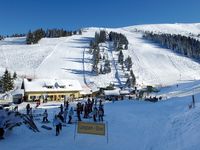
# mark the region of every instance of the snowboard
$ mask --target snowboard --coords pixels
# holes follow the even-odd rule
[[[51,123],[49,122],[51,121],[44,122],[43,121],[40,123],[45,124]]]
[[[42,125],[41,128],[43,128],[47,130],[52,130],[52,128],[48,126],[44,125]]]

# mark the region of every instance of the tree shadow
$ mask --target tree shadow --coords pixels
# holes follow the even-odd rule
[[[95,76],[95,74],[90,71],[85,71],[77,69],[72,69],[60,68],[66,71],[67,72],[69,72],[75,74],[83,75],[84,77],[84,74],[87,75],[91,76]]]
[[[70,58],[62,57],[63,60],[72,62],[83,63],[83,58]],[[86,59],[85,57],[84,62],[85,63],[89,63],[90,61],[90,59]]]

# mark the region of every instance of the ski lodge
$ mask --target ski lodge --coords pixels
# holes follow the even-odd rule
[[[80,91],[81,93],[82,89],[81,85],[78,80],[71,80],[49,79],[25,79],[23,80],[22,89],[24,89],[24,100],[27,101],[37,101],[35,100],[57,101],[67,99],[75,99],[81,97]]]

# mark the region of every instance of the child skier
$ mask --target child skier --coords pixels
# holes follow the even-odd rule
[[[48,119],[48,114],[46,108],[43,114],[43,122],[45,123],[49,122]]]

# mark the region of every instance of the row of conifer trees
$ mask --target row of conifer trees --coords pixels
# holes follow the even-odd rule
[[[174,51],[184,55],[191,58],[200,59],[200,41],[196,39],[193,37],[181,35],[171,34],[163,34],[165,33],[159,34],[151,32],[145,32],[143,36],[144,38],[158,43],[167,48],[174,50]]]
[[[26,43],[29,44],[34,44],[38,43],[39,40],[45,37],[49,38],[53,38],[64,37],[71,36],[75,34],[82,34],[82,31],[81,30],[75,31],[69,31],[62,29],[49,29],[45,30],[41,28],[39,29],[38,29],[34,31],[29,31],[26,37]]]

